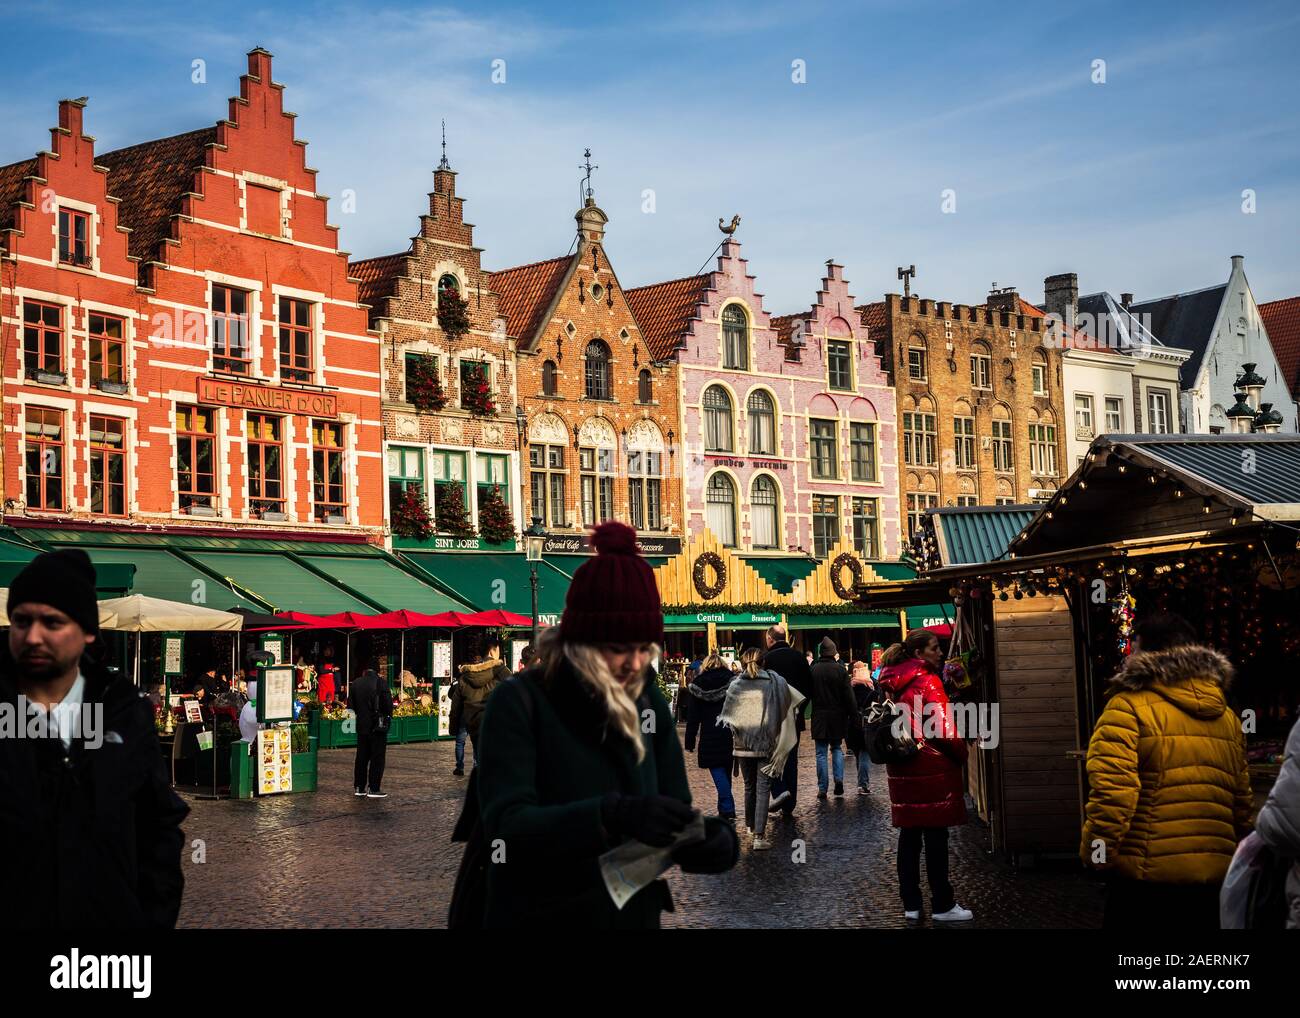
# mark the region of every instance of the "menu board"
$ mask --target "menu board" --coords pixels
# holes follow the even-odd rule
[[[292,791],[291,734],[288,727],[262,730],[258,733],[255,759],[257,763],[257,786],[260,795],[274,794]]]
[[[438,729],[437,736],[442,737],[450,736],[451,690],[451,683],[438,683]]]
[[[187,699],[182,702],[184,702],[186,721],[190,723],[201,724],[203,720],[202,715],[202,710],[200,702],[195,699]]]
[[[507,663],[512,672],[519,668],[521,654],[524,648],[530,645],[531,641],[514,639],[510,641],[511,647],[511,654],[510,659]]]
[[[294,699],[294,669],[288,666],[274,667],[269,666],[262,669],[257,702],[259,721],[270,722],[292,720]]]
[[[183,674],[183,651],[184,639],[181,633],[164,633],[162,639],[163,676],[177,676]]]
[[[281,664],[284,659],[284,642],[282,638],[268,635],[263,637],[261,641],[261,650],[272,657],[270,664],[277,665]]]
[[[450,641],[432,641],[432,679],[437,680],[450,678],[452,661],[452,645]]]

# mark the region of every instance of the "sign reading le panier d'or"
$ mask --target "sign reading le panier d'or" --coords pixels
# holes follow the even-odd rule
[[[333,394],[306,390],[279,388],[205,377],[200,377],[197,382],[197,398],[201,403],[225,405],[244,409],[333,418],[338,416],[337,396]]]

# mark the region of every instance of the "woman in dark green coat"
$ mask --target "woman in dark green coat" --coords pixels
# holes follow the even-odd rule
[[[597,555],[576,571],[560,626],[544,632],[539,648],[541,663],[492,692],[482,724],[478,784],[481,816],[492,861],[487,870],[487,927],[658,928],[661,911],[673,908],[666,883],[660,879],[641,889],[619,910],[606,888],[598,863],[601,855],[630,838],[657,847],[668,846],[694,817],[681,748],[668,704],[658,690],[649,663],[654,644],[662,640],[662,613],[653,573],[637,552],[634,531],[620,523],[605,523],[591,535]],[[672,860],[688,872],[720,872],[733,866],[739,849],[733,830],[717,818],[706,818],[706,840],[676,849]]]

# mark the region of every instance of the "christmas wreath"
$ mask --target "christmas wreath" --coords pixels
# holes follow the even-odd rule
[[[437,318],[439,326],[448,339],[455,341],[468,332],[470,328],[467,302],[454,289],[448,288],[439,292],[437,307]]]
[[[727,574],[725,563],[719,555],[713,552],[704,552],[694,561],[692,573],[694,587],[702,599],[709,600],[718,597],[726,586]],[[714,579],[711,583],[706,581],[706,570],[712,566]]]
[[[850,600],[855,598],[855,589],[862,581],[863,576],[861,565],[855,557],[847,553],[842,553],[833,560],[831,567],[831,583],[834,591],[841,599]],[[845,567],[849,568],[853,576],[853,582],[852,587],[846,587],[842,580],[842,571]]]
[[[468,410],[474,416],[493,416],[496,412],[486,368],[477,366],[464,373],[461,398],[462,407]]]
[[[447,398],[438,374],[437,358],[430,355],[420,355],[407,360],[406,387],[408,401],[420,412],[435,412],[444,408],[447,402]]]

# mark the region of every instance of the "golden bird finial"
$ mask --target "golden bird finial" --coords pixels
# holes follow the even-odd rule
[[[718,223],[719,229],[728,236],[734,235],[741,221],[740,215],[734,215],[730,225],[726,225],[723,218],[720,217]]]

